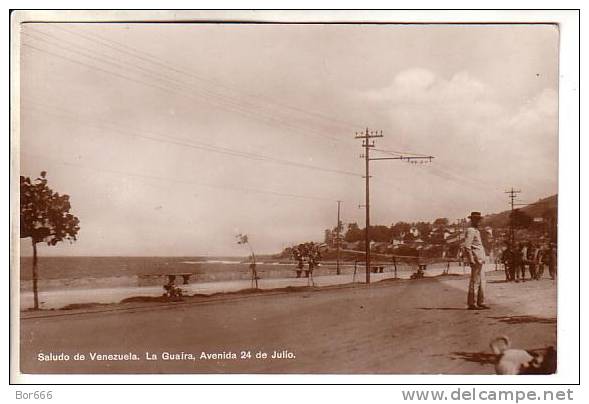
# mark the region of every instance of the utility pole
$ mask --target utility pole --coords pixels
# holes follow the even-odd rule
[[[370,185],[369,164],[370,160],[369,155],[370,148],[375,146],[374,142],[370,142],[371,138],[383,137],[382,130],[379,135],[376,131],[370,131],[367,127],[365,133],[356,134],[356,139],[363,139],[362,147],[364,147],[364,154],[360,156],[365,158],[365,163],[365,206],[365,254],[366,276],[366,283],[370,284],[370,237],[369,233],[370,223]]]
[[[515,233],[513,224],[513,220],[515,201],[517,194],[521,193],[521,190],[514,190],[513,187],[509,190],[504,192],[510,195],[507,196],[510,198],[511,213],[509,223],[510,228],[509,239],[510,246],[513,248],[514,247],[515,239]]]
[[[339,275],[341,274],[340,265],[340,251],[341,231],[340,210],[341,200],[336,201],[338,205],[337,216],[336,238],[337,263],[336,266],[336,274]]]
[[[362,147],[364,147],[364,154],[359,157],[366,159],[365,160],[365,188],[366,186],[365,202],[364,206],[360,205],[359,207],[364,207],[366,215],[365,224],[365,254],[366,276],[366,283],[370,284],[370,265],[371,261],[370,252],[370,233],[369,235],[370,224],[370,161],[379,160],[404,160],[408,162],[414,162],[411,160],[423,160],[427,159],[431,162],[434,156],[409,156],[399,155],[395,157],[388,157],[370,158],[370,149],[375,147],[374,141],[371,142],[370,139],[383,137],[382,131],[370,131],[366,128],[365,132],[356,133],[355,139],[363,139]]]

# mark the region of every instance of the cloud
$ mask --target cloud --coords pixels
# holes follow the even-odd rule
[[[381,112],[387,121],[386,125],[394,128],[394,143],[402,148],[436,155],[436,166],[429,170],[431,190],[440,200],[453,197],[447,194],[448,186],[459,184],[466,189],[473,189],[473,183],[479,184],[479,190],[487,188],[487,194],[507,184],[521,185],[542,195],[547,195],[557,191],[558,95],[555,89],[546,88],[524,99],[518,104],[508,102],[488,84],[466,71],[459,71],[446,78],[424,68],[412,68],[396,73],[389,86],[364,93],[365,99],[373,105],[373,110]]]
[[[464,71],[458,72],[448,79],[440,77],[430,70],[422,68],[411,68],[400,72],[395,75],[390,85],[381,89],[367,91],[363,96],[375,101],[386,101],[397,104],[428,104],[429,106],[478,101],[492,92],[490,88]]]
[[[547,123],[552,125],[557,125],[558,106],[558,95],[556,91],[552,89],[544,89],[541,93],[524,104],[508,121],[508,126],[519,132],[529,132],[540,133],[545,132]],[[549,129],[554,130],[554,126]]]
[[[414,68],[412,69],[404,70],[395,76],[393,85],[400,88],[405,88],[411,90],[419,88],[425,90],[433,84],[436,80],[435,75],[430,71],[426,69],[418,68]]]

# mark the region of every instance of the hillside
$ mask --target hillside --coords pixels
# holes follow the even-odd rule
[[[536,202],[529,205],[517,207],[523,212],[532,217],[543,217],[548,212],[556,216],[558,204],[558,195],[554,195],[541,199]],[[507,210],[502,212],[485,216],[484,220],[484,224],[495,228],[508,226],[510,210]]]

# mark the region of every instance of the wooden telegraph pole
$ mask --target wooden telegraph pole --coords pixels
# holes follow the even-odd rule
[[[386,157],[370,158],[370,149],[375,147],[374,141],[371,142],[370,139],[383,137],[382,131],[370,131],[367,127],[365,132],[356,133],[356,139],[363,139],[362,147],[364,147],[364,154],[360,157],[365,159],[365,186],[366,190],[364,207],[366,215],[365,224],[365,254],[366,276],[366,283],[370,284],[370,265],[371,261],[370,252],[370,236],[369,232],[370,226],[370,184],[369,165],[370,161],[379,160],[406,160],[404,161],[415,163],[413,160],[429,160],[430,161],[435,157],[431,156],[417,155],[407,156],[397,153],[398,155],[394,157]]]
[[[336,238],[336,270],[336,274],[339,275],[341,274],[340,263],[340,253],[341,231],[340,209],[340,206],[342,201],[338,199],[337,204],[338,204],[337,217]]]
[[[371,138],[383,137],[382,130],[379,135],[376,131],[370,131],[367,127],[365,133],[360,134],[356,133],[356,139],[363,139],[362,147],[364,147],[364,154],[360,156],[365,158],[365,163],[365,206],[365,254],[366,276],[366,284],[370,283],[370,237],[369,233],[370,223],[370,184],[369,165],[370,159],[369,155],[370,149],[375,146],[374,142],[370,142]]]
[[[521,193],[521,190],[514,190],[513,187],[508,191],[504,192],[510,195],[507,196],[510,198],[510,202],[511,212],[509,223],[510,228],[509,241],[511,248],[513,248],[515,244],[515,230],[513,224],[514,206],[519,205],[514,203],[517,196],[517,194]]]

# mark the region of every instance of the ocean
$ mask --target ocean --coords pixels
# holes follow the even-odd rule
[[[191,273],[190,283],[218,282],[250,279],[249,263],[243,258],[211,257],[39,257],[39,287],[45,290],[69,288],[95,288],[163,285],[167,274]],[[293,261],[283,261],[268,259],[257,264],[257,272],[262,279],[285,278],[296,278],[296,267]],[[32,290],[32,257],[21,257],[20,268],[21,291]],[[334,262],[328,262],[315,269],[315,276],[336,275],[336,266]],[[354,271],[354,263],[346,262],[341,265],[342,273],[351,275]],[[414,267],[400,264],[397,269],[401,272],[414,271]],[[362,273],[364,269],[360,263],[357,268],[358,273]],[[392,266],[386,266],[384,271],[393,272]]]

